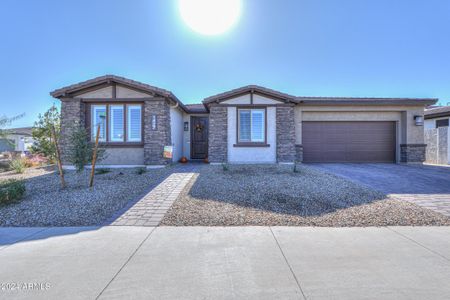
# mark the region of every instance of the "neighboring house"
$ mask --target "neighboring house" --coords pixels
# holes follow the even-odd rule
[[[100,141],[107,149],[108,157],[101,163],[107,165],[164,165],[185,156],[189,159],[208,159],[212,163],[275,163],[314,162],[393,162],[420,163],[425,160],[425,152],[423,120],[424,107],[435,103],[437,99],[386,98],[297,97],[255,85],[247,86],[206,98],[201,104],[185,105],[169,91],[114,75],[106,75],[53,91],[50,95],[61,100],[61,123],[62,137],[61,144],[63,160],[67,164],[66,150],[70,147],[68,139],[74,124],[78,123],[90,130],[93,139],[96,125],[101,124]],[[173,158],[165,158],[163,154],[164,146],[173,146]]]
[[[0,152],[11,151],[21,151],[19,152],[29,151],[34,141],[32,138],[32,127],[26,127],[22,128],[17,128],[7,129],[7,133],[6,139],[0,139]]]
[[[450,164],[450,132],[449,128],[450,110],[450,106],[441,106],[439,107],[428,107],[425,111],[425,141],[427,145],[426,158],[426,163],[437,164]]]
[[[443,127],[449,127],[450,113],[450,106],[438,106],[436,107],[426,108],[424,113],[425,121],[425,129],[429,129]]]

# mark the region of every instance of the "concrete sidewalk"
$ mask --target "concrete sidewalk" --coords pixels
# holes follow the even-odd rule
[[[438,299],[450,299],[450,227],[328,228],[280,227],[133,227],[108,226],[104,227],[58,228],[0,228],[0,281],[1,285],[0,298],[17,299],[207,299]],[[39,291],[36,285],[23,290],[23,283],[42,284]],[[22,289],[11,291],[18,284]]]

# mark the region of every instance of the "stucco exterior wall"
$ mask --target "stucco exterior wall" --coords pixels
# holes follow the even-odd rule
[[[170,120],[171,136],[171,140],[173,148],[173,162],[178,162],[183,154],[183,113],[178,108],[170,107]]]
[[[228,161],[231,163],[276,163],[276,107],[267,107],[267,142],[271,147],[235,147],[232,145],[236,144],[237,139],[236,134],[236,123],[237,111],[236,107],[228,107],[228,138],[227,142],[228,146]]]
[[[111,98],[113,94],[113,90],[112,86],[108,86],[108,87],[101,88],[96,90],[87,92],[82,94],[77,95],[78,98]]]
[[[138,148],[107,148],[106,153],[107,157],[103,160],[97,163],[100,165],[144,165],[144,147]]]
[[[119,98],[142,98],[149,97],[150,95],[145,93],[130,89],[120,86],[116,86],[116,97]]]

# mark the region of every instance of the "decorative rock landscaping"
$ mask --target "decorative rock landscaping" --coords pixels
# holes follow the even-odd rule
[[[244,225],[297,226],[377,226],[400,225],[450,225],[450,218],[405,201],[389,199],[383,194],[345,179],[302,165],[297,167],[298,172],[293,172],[292,167],[284,166],[262,166],[232,165],[229,169],[218,166],[203,167],[186,188],[163,219],[161,225],[186,226],[240,226]]]

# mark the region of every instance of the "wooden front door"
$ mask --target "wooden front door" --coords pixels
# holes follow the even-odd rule
[[[208,117],[191,117],[191,159],[204,159],[208,157]]]

